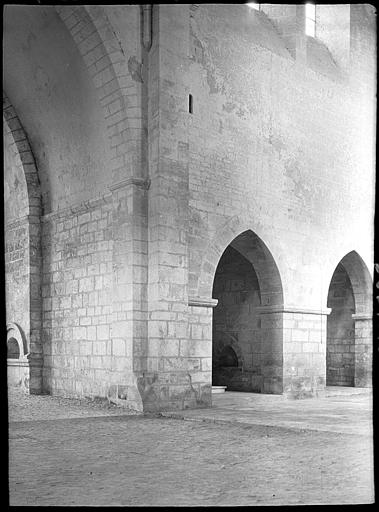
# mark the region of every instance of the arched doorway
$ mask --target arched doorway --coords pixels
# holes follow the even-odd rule
[[[337,266],[333,274],[329,287],[327,304],[331,311],[327,321],[326,370],[326,386],[350,386],[365,387],[371,385],[372,359],[372,341],[371,337],[372,321],[371,313],[372,303],[371,295],[372,291],[371,278],[367,268],[362,259],[356,252],[352,251],[343,258]]]
[[[213,311],[212,342],[212,384],[216,386],[227,386],[228,390],[268,393],[281,393],[283,389],[283,339],[282,318],[276,318],[277,313],[272,313],[272,306],[283,304],[283,295],[281,281],[277,267],[269,250],[258,236],[249,230],[236,237],[225,250],[220,259],[215,273],[212,298],[219,300]]]

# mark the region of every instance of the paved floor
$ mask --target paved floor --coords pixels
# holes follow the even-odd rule
[[[129,415],[134,413],[119,407],[105,400],[74,399],[47,395],[29,395],[21,391],[17,388],[10,388],[8,391],[8,417],[10,422],[40,420],[51,420],[75,418],[100,416],[121,415]]]
[[[186,411],[181,415],[190,421],[169,417],[148,417],[128,414],[115,407],[102,404],[67,400],[55,397],[10,396],[9,453],[9,485],[11,505],[90,506],[185,506],[327,504],[371,503],[373,499],[371,412],[371,397],[367,393],[350,396],[341,395],[320,400],[292,402],[268,395],[226,393],[214,397],[214,408],[206,410]],[[54,418],[58,410],[60,419]]]
[[[372,394],[370,389],[362,388],[329,387],[325,398],[315,399],[289,400],[280,395],[266,395],[251,393],[229,392],[213,395],[213,407],[208,409],[199,409],[164,413],[165,416],[181,419],[194,420],[207,420],[220,422],[236,422],[241,424],[279,426],[279,427],[364,435],[372,437]]]

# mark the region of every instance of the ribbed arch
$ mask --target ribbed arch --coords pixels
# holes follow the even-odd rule
[[[139,154],[138,148],[140,144],[141,130],[131,128],[128,118],[128,110],[137,106],[136,85],[127,71],[124,51],[104,11],[104,6],[67,6],[56,6],[57,12],[74,40],[96,87],[106,122],[112,155],[113,180],[117,182],[126,177],[133,176],[137,167],[135,161]]]
[[[28,202],[28,214],[41,216],[41,194],[38,173],[34,157],[27,135],[23,127],[13,106],[3,90],[3,118],[8,130],[8,132],[15,150],[17,160],[23,171],[27,188]]]

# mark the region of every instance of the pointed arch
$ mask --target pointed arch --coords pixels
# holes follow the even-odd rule
[[[20,167],[22,167],[26,182],[28,199],[28,215],[40,217],[42,212],[40,184],[36,165],[34,157],[28,138],[15,110],[5,92],[3,90],[3,118],[8,130],[16,155]]]
[[[331,313],[327,320],[327,343],[326,352],[327,384],[363,387],[371,386],[372,358],[372,282],[369,270],[360,255],[354,250],[345,255],[340,261],[336,267],[331,278],[328,293],[328,307],[331,307]]]
[[[279,270],[270,251],[260,237],[249,228],[233,238],[223,251],[214,270],[210,264],[204,269],[214,273],[212,277],[213,283],[212,297],[218,301],[213,313],[212,338],[212,381],[214,385],[227,385],[229,389],[240,391],[250,391],[272,393],[283,393],[283,290]],[[222,364],[224,350],[230,346],[234,351],[240,364],[226,366]]]
[[[340,263],[345,269],[349,277],[353,289],[355,304],[355,314],[371,314],[372,308],[372,279],[369,271],[365,263],[359,254],[353,250],[344,256],[340,262]]]
[[[217,267],[222,255],[228,246],[230,245],[240,252],[250,263],[255,262],[253,264],[260,282],[261,292],[263,291],[262,300],[262,305],[266,306],[271,305],[282,305],[284,302],[284,294],[281,276],[278,267],[270,249],[254,228],[249,226],[237,215],[232,218],[218,230],[207,246],[200,267],[200,271],[195,285],[189,293],[194,296],[207,298],[211,296],[214,278]]]
[[[20,227],[27,233],[24,242],[28,246],[23,248],[26,257],[23,262],[27,267],[24,271],[27,277],[26,288],[26,293],[28,300],[28,308],[25,332],[26,346],[24,351],[30,353],[30,375],[27,380],[30,393],[41,393],[42,385],[42,365],[41,324],[42,320],[41,275],[42,271],[41,238],[41,218],[42,210],[40,184],[36,165],[33,153],[26,133],[11,102],[3,90],[3,118],[7,131],[5,135],[9,138],[15,158],[15,162],[25,179],[27,195],[26,215],[15,222],[5,226],[6,239],[10,237],[17,238]],[[13,318],[9,318],[11,325],[16,325]],[[10,310],[7,315],[12,313],[12,308],[6,308]],[[17,240],[18,245],[21,240]]]

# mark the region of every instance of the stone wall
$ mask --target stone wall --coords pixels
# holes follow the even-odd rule
[[[112,220],[112,206],[106,197],[86,209],[82,208],[76,213],[71,210],[44,217],[43,230],[43,278],[42,283],[43,315],[44,385],[47,392],[70,395],[107,396],[108,374],[113,372],[113,379],[118,371],[117,355],[127,355],[111,338],[112,308],[112,255],[113,243]]]
[[[28,196],[25,178],[21,164],[17,154],[17,150],[8,127],[5,123],[3,129],[6,137],[4,147],[4,195],[5,253],[6,323],[14,322],[20,325],[24,332],[29,336],[30,324],[29,308],[30,304],[29,285],[29,225],[27,217],[28,211]]]
[[[322,68],[314,69],[290,57],[263,13],[250,10],[245,6],[200,6],[191,15],[191,91],[195,112],[190,118],[190,216],[195,234],[190,237],[189,281],[195,295],[199,286],[198,268],[209,252],[209,241],[217,237],[225,224],[236,216],[257,233],[269,247],[279,267],[287,304],[298,305],[306,300],[310,309],[325,305],[331,275],[340,258],[361,240],[362,226],[366,229],[365,239],[372,238],[372,215],[360,208],[358,197],[366,194],[371,197],[368,186],[373,177],[373,168],[367,157],[361,158],[362,149],[370,139],[371,123],[360,116],[369,115],[368,104],[373,98],[368,91],[360,98],[352,82],[335,70],[333,74],[325,74]],[[367,179],[359,181],[357,195],[346,203],[342,197],[350,197],[357,165],[365,168]],[[365,126],[366,139],[357,131],[357,126]],[[271,42],[270,48],[262,42],[263,32]],[[373,147],[369,146],[366,153],[371,154]],[[321,50],[317,57],[323,62]],[[365,72],[367,82],[371,76]],[[369,85],[373,91],[373,80]]]
[[[372,261],[373,213],[370,188],[373,184],[372,135],[375,81],[371,66],[371,52],[376,52],[371,40],[372,26],[362,21],[370,16],[364,6],[351,6],[364,12],[358,31],[367,46],[364,51],[360,42],[359,64],[364,85],[364,93],[353,75],[358,60],[354,41],[352,41],[348,68],[337,65],[324,43],[302,36],[305,51],[297,44],[295,55],[287,50],[286,44],[265,13],[249,10],[246,5],[226,6],[199,5],[191,7],[190,92],[193,98],[193,114],[189,116],[190,193],[189,288],[191,295],[211,296],[214,272],[226,246],[245,229],[251,229],[267,245],[278,268],[283,285],[284,306],[294,312],[283,313],[285,338],[283,351],[285,391],[294,396],[318,394],[325,384],[326,303],[331,276],[339,260],[354,247],[368,262]],[[307,323],[303,330],[289,327],[292,321]],[[364,197],[369,201],[368,208],[360,208]],[[356,168],[362,169],[363,179],[357,179]]]
[[[13,322],[19,325],[27,336],[29,336],[30,328],[30,313],[29,264],[29,226],[26,218],[7,225],[5,243],[5,261],[6,283],[6,317],[7,323]]]
[[[374,164],[375,31],[372,8],[367,5],[345,6],[336,36],[328,39],[328,18],[337,11],[323,9],[321,40],[308,39],[303,32],[304,5],[256,12],[245,5],[163,4],[140,10],[139,6],[75,6],[49,7],[7,6],[5,29],[5,87],[31,141],[41,181],[43,204],[43,341],[45,390],[56,394],[103,396],[143,411],[203,406],[211,404],[213,287],[216,270],[225,248],[232,242],[254,268],[260,291],[260,370],[252,363],[251,372],[261,372],[262,381],[253,383],[264,392],[283,393],[296,398],[320,394],[325,384],[327,295],[334,270],[345,255],[356,250],[369,269],[372,263]],[[367,311],[357,311],[356,328],[361,341],[359,374],[364,381],[368,349]],[[349,43],[338,45],[351,28]],[[240,348],[250,361],[250,345]],[[352,287],[359,295],[359,275]],[[247,241],[261,241],[250,250]],[[14,241],[8,242],[9,256],[14,249]],[[17,236],[9,229],[7,237]]]

